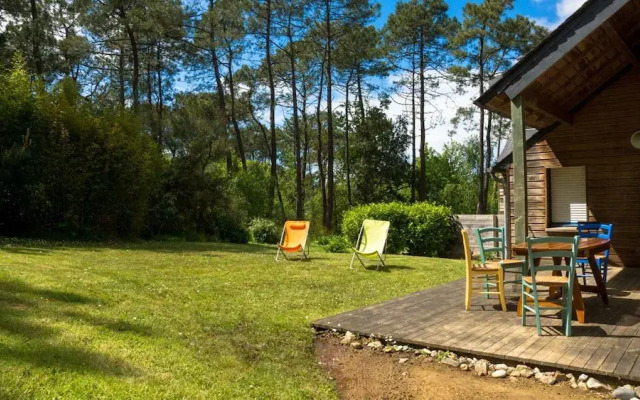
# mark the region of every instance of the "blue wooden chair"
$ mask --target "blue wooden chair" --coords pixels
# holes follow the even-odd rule
[[[589,223],[579,223],[577,228],[578,230],[578,236],[581,238],[598,238],[611,240],[613,227],[613,224]],[[607,281],[608,264],[609,258],[609,250],[607,249],[604,253],[595,257],[597,266],[601,273],[605,286]],[[586,268],[589,264],[588,258],[578,258],[577,263],[583,272],[577,276],[583,280],[585,286],[587,277],[592,277],[593,273],[588,273]]]
[[[536,320],[538,335],[541,335],[540,311],[550,309],[562,308],[562,326],[566,336],[571,336],[571,326],[573,291],[576,262],[579,245],[579,236],[572,237],[553,237],[527,238],[528,256],[528,261],[532,275],[522,278],[522,325],[526,326],[526,311],[534,313]],[[562,290],[562,299],[559,304],[546,299],[541,307],[538,291],[538,286]],[[550,258],[555,261],[550,265],[536,266],[541,258]],[[561,275],[539,275],[538,272],[557,271]],[[558,250],[556,244],[570,245],[570,250]],[[569,259],[568,265],[562,265],[562,260]],[[535,251],[531,250],[535,246],[540,246]],[[527,299],[532,299],[532,302]]]
[[[481,263],[484,264],[491,261],[496,261],[503,269],[505,276],[504,284],[512,283],[520,286],[522,277],[527,274],[527,262],[523,259],[510,259],[506,253],[506,236],[504,227],[488,227],[484,228],[477,228],[475,231],[477,243],[479,247]],[[495,282],[491,282],[487,279],[485,282],[485,291],[488,291],[490,286],[495,286]],[[505,274],[509,272],[515,275],[513,279],[507,280]],[[488,299],[488,293],[484,296]]]

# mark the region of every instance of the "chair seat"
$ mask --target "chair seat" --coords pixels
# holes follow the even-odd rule
[[[511,266],[522,265],[525,261],[526,260],[514,259],[502,259],[504,260],[500,260],[499,263],[500,264],[504,266]]]
[[[278,246],[282,251],[287,252],[297,252],[303,250],[303,246],[301,245],[290,247],[285,246],[278,244]]]
[[[498,271],[502,268],[501,267],[499,263],[491,262],[487,262],[489,263],[481,264],[475,264],[472,266],[472,270],[475,271],[483,272],[488,271],[486,272],[493,271]]]
[[[536,284],[540,285],[549,286],[558,286],[568,284],[568,278],[564,276],[539,275],[538,275],[536,278]],[[526,283],[532,284],[532,276],[527,276],[523,278]]]

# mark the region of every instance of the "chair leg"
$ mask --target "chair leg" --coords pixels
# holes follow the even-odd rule
[[[349,269],[353,269],[353,264],[355,260],[356,255],[355,251],[353,254],[349,268]]]
[[[465,301],[465,310],[470,310],[472,291],[472,277],[468,276],[466,280]]]
[[[536,287],[534,285],[534,291],[533,289],[534,297],[534,306],[536,322],[537,328],[538,336],[541,336],[541,326],[540,311],[538,299],[538,295]]]
[[[573,293],[570,293],[570,292],[567,285],[566,296],[567,297],[566,304],[566,318],[565,335],[567,336],[571,336],[572,313],[573,309],[572,308]]]
[[[506,312],[507,310],[505,298],[504,287],[504,272],[505,271],[501,270],[498,273],[498,287],[499,297],[501,305],[503,312]]]
[[[485,275],[484,279],[485,283],[484,284],[484,291],[487,292],[489,291],[489,287],[488,276]],[[487,293],[484,294],[485,299],[489,299],[490,297],[491,296]]]
[[[582,274],[583,284],[584,285],[586,286],[587,282],[586,281],[586,268],[585,264],[580,264],[582,270]]]
[[[281,252],[280,248],[278,248],[275,259],[276,261],[280,261],[279,260],[280,250]]]
[[[525,295],[525,287],[523,283],[521,286],[521,303],[522,326],[526,326],[526,315],[527,309],[526,311],[525,305],[527,301],[527,297]]]

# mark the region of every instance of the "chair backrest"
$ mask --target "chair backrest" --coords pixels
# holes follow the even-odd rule
[[[387,239],[390,222],[386,221],[372,220],[367,219],[363,221],[358,249],[361,253],[372,253],[376,251],[381,255],[384,253]]]
[[[286,247],[295,247],[299,245],[304,247],[306,243],[309,231],[310,225],[310,221],[286,221],[284,227],[282,242],[281,244]]]
[[[475,231],[477,241],[480,251],[480,258],[482,263],[486,262],[491,253],[496,253],[496,257],[503,259],[508,258],[506,254],[505,231],[504,227],[488,227],[484,228],[477,228]]]
[[[612,236],[613,224],[605,224],[594,222],[588,223],[579,223],[577,228],[578,232],[578,236],[581,238],[595,238],[606,239],[611,240]],[[609,254],[609,248],[604,253],[606,259],[608,260]]]
[[[468,232],[464,229],[462,229],[461,232],[463,241],[465,260],[465,262],[467,274],[471,271],[473,265],[472,254],[470,247],[469,240]]]
[[[531,270],[532,281],[535,286],[536,274],[543,271],[558,271],[567,273],[567,276],[573,277],[575,272],[576,259],[578,254],[579,242],[580,238],[577,235],[573,237],[558,237],[560,236],[533,238],[527,237],[526,239],[528,250],[528,262]],[[537,265],[540,258],[550,258],[553,260],[551,264]],[[569,293],[572,293],[573,283],[574,279],[569,279]],[[565,259],[571,260],[567,265],[562,264]],[[559,264],[554,263],[559,260]]]

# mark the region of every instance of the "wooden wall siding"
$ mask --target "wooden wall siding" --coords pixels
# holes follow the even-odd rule
[[[614,224],[612,262],[629,267],[640,267],[640,150],[633,148],[630,143],[631,134],[640,129],[640,72],[638,68],[634,68],[596,96],[587,105],[574,115],[573,125],[563,124],[547,135],[544,140],[531,147],[527,153],[529,203],[529,225],[535,236],[545,236],[548,224],[546,168],[558,167],[586,166],[587,202],[590,220]],[[512,175],[510,166],[509,175],[512,183]],[[513,202],[510,210],[513,218]]]

